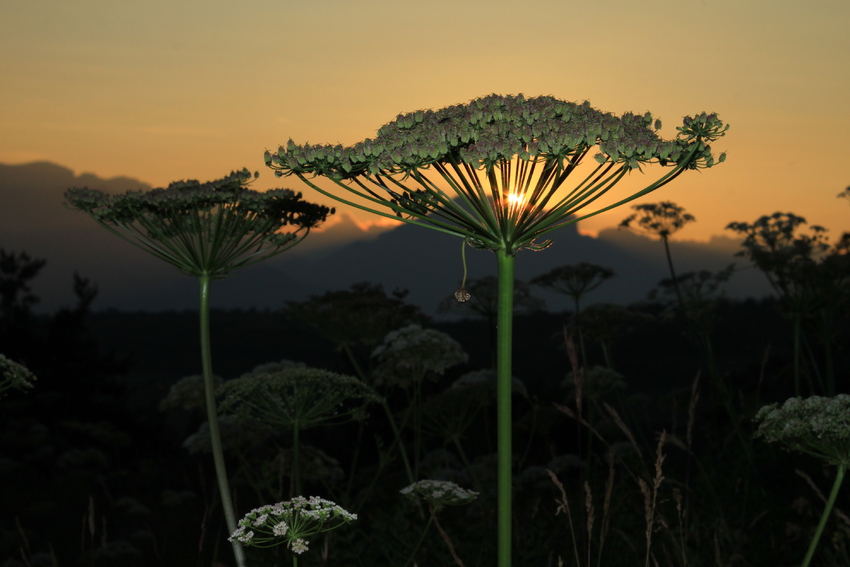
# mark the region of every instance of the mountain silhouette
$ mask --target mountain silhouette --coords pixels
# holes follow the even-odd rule
[[[46,161],[21,165],[0,165],[0,246],[8,251],[26,251],[31,257],[47,259],[47,265],[32,286],[42,300],[35,310],[46,313],[74,302],[71,288],[73,271],[97,283],[100,292],[94,309],[143,310],[151,311],[197,309],[198,296],[197,281],[103,229],[84,214],[65,208],[63,194],[68,188],[85,186],[111,193],[151,189],[146,183],[125,177],[103,179],[91,174],[75,175],[72,170]],[[287,302],[366,281],[381,283],[388,292],[398,288],[409,289],[408,300],[433,313],[438,302],[458,289],[463,271],[461,260],[461,241],[456,237],[406,224],[390,229],[375,226],[365,231],[344,213],[338,213],[323,231],[316,231],[291,250],[212,284],[211,302],[214,309],[277,308]],[[549,235],[555,244],[543,252],[519,251],[516,264],[517,278],[527,280],[560,265],[585,261],[612,268],[617,275],[587,296],[588,302],[607,301],[625,304],[641,300],[668,274],[662,243],[624,230],[602,230],[597,238],[581,235],[573,224]],[[703,269],[717,271],[732,262],[740,243],[730,238],[717,237],[708,243],[671,240],[671,250],[678,273]],[[752,268],[735,273],[726,290],[731,297],[763,296],[770,292],[762,275]],[[467,248],[469,278],[496,274],[495,259],[490,252]],[[571,308],[568,298],[534,288],[552,311]]]

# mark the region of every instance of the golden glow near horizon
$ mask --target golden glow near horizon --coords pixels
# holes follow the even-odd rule
[[[115,3],[108,0],[74,2],[7,0],[0,4],[0,163],[11,164],[45,160],[103,177],[129,176],[159,187],[179,178],[214,179],[242,166],[261,171],[257,189],[285,186],[304,192],[305,198],[326,203],[295,179],[278,180],[263,166],[262,153],[292,139],[298,142],[351,144],[369,136],[399,113],[460,103],[489,93],[547,95],[580,102],[587,98],[596,108],[614,113],[651,111],[665,123],[661,135],[671,139],[683,115],[715,111],[732,129],[715,146],[728,154],[727,162],[706,172],[688,174],[638,202],[675,201],[698,219],[676,238],[706,240],[713,235],[731,235],[723,229],[729,221],[750,221],[775,211],[792,212],[830,229],[832,241],[850,227],[850,208],[835,196],[850,184],[850,169],[844,155],[845,135],[850,129],[850,65],[850,36],[845,29],[850,13],[847,0],[744,2],[737,0],[603,0],[592,4],[541,0],[529,25],[517,25],[515,4],[507,1],[433,0],[424,13],[422,4],[395,0],[247,0],[243,2],[188,0]],[[621,208],[580,223],[583,234],[616,225],[631,211]],[[380,221],[366,213],[338,206],[363,226]],[[469,21],[482,31],[470,39]]]

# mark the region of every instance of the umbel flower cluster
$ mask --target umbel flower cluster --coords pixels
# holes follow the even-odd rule
[[[769,442],[779,442],[789,448],[814,456],[834,465],[850,466],[850,395],[840,394],[832,398],[815,396],[804,399],[797,397],[786,400],[782,405],[772,404],[761,408],[753,420],[761,423],[755,435]]]
[[[577,104],[547,96],[535,97],[491,95],[458,105],[403,114],[379,129],[376,136],[351,146],[297,144],[291,140],[276,152],[265,151],[265,163],[279,175],[295,175],[318,191],[329,194],[307,180],[307,176],[325,176],[373,205],[366,206],[334,198],[384,216],[396,216],[415,224],[425,223],[438,230],[465,237],[470,244],[481,248],[514,250],[543,246],[530,244],[535,237],[561,225],[571,215],[611,188],[628,172],[654,162],[677,167],[651,188],[666,184],[685,169],[707,168],[726,159],[724,154],[715,159],[708,144],[724,134],[727,128],[714,113],[685,118],[674,140],[663,140],[656,132],[662,126],[650,113],[614,115],[592,108],[588,102]],[[554,200],[554,193],[595,147],[597,167],[567,195]],[[447,185],[460,197],[457,203],[439,185]],[[389,210],[388,214],[374,209],[373,204]]]
[[[24,366],[9,359],[0,353],[0,398],[2,398],[5,391],[12,389],[23,391],[33,388],[36,377],[29,369]]]
[[[256,374],[247,374],[239,378],[227,381],[216,391],[221,400],[219,407],[220,412],[259,420],[279,427],[305,429],[323,425],[334,425],[365,417],[365,406],[373,402],[380,402],[381,398],[373,389],[353,377],[308,367],[291,367],[275,371]]]
[[[374,371],[377,377],[376,384],[387,383],[408,387],[415,379],[420,379],[428,374],[441,375],[449,368],[467,361],[468,357],[460,344],[447,334],[433,329],[423,329],[419,324],[412,324],[386,334],[383,344],[373,349],[372,356],[380,362]]]
[[[72,188],[65,193],[66,199],[72,208],[86,212],[97,222],[115,234],[179,268],[185,274],[194,276],[207,275],[214,278],[226,277],[232,271],[260,261],[294,246],[314,227],[335,211],[326,207],[300,200],[301,194],[288,189],[274,189],[262,193],[246,188],[253,175],[245,168],[218,180],[202,183],[194,180],[174,182],[167,187],[144,192],[131,191],[121,195],[110,195],[101,191],[85,188]],[[287,226],[295,228],[289,232],[281,232]]]
[[[348,512],[333,502],[315,496],[308,498],[297,496],[291,500],[258,507],[247,514],[238,523],[239,527],[228,537],[229,541],[238,541],[248,546],[261,547],[270,547],[284,543],[295,553],[300,554],[308,550],[309,542],[306,538],[331,530],[356,520],[358,515]]]
[[[400,493],[411,498],[419,498],[435,507],[436,510],[449,505],[462,505],[470,503],[478,497],[478,492],[465,489],[452,482],[437,480],[421,480],[401,489]]]

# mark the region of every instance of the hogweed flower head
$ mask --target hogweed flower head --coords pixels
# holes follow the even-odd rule
[[[218,389],[217,394],[221,399],[218,411],[263,421],[271,425],[302,429],[326,425],[338,424],[363,417],[367,403],[382,401],[380,397],[370,387],[353,377],[308,367],[291,367],[276,371],[245,375],[239,378],[227,381]]]
[[[295,245],[313,228],[322,223],[334,210],[301,200],[301,194],[287,189],[275,189],[261,193],[246,188],[252,176],[246,168],[218,180],[204,183],[192,180],[172,183],[166,188],[153,189],[147,192],[131,191],[121,195],[112,195],[86,188],[71,188],[64,195],[71,208],[85,212],[105,228],[155,256],[175,266],[187,275],[221,278],[235,270],[252,264],[279,253]],[[283,231],[284,227],[294,227],[291,232]]]
[[[725,154],[715,159],[709,144],[726,133],[727,128],[714,113],[685,118],[676,139],[664,140],[656,132],[662,126],[650,113],[614,115],[592,108],[588,102],[577,104],[546,96],[534,97],[493,95],[437,110],[418,111],[402,115],[379,129],[376,136],[351,146],[297,144],[291,140],[275,152],[265,151],[265,163],[279,175],[294,175],[313,188],[340,201],[383,216],[393,217],[464,237],[473,246],[512,253],[521,248],[542,249],[550,242],[534,243],[535,239],[557,228],[581,220],[576,214],[632,171],[654,163],[674,169],[631,198],[639,196],[666,184],[685,170],[711,167],[725,159]],[[596,147],[594,168],[587,177],[565,195],[555,196],[569,176]],[[325,176],[361,199],[358,204],[326,192],[309,181],[310,176]],[[454,200],[439,185],[448,185],[458,198]],[[630,198],[591,214],[620,205]]]
[[[615,273],[612,269],[586,262],[581,262],[577,264],[560,266],[530,280],[531,284],[539,286],[580,299],[584,295],[600,286],[605,281],[613,277]]]
[[[680,230],[687,224],[696,221],[695,217],[689,213],[683,208],[670,201],[663,201],[659,203],[648,203],[631,206],[636,212],[622,221],[618,228],[633,228],[632,223],[637,220],[637,228],[646,233],[658,236],[663,239],[668,239],[671,235]]]
[[[433,506],[437,510],[445,506],[465,505],[473,501],[478,497],[479,493],[471,490],[465,489],[452,482],[437,480],[421,480],[410,485],[400,490],[400,493],[413,499],[418,498]]]
[[[375,370],[377,378],[376,383],[386,382],[406,387],[427,375],[442,375],[450,367],[466,362],[468,358],[461,345],[449,335],[433,329],[423,329],[419,324],[412,324],[391,332],[385,337],[384,342],[373,350],[372,357],[380,361]]]
[[[313,496],[308,498],[297,496],[290,500],[270,505],[265,505],[248,512],[238,523],[238,528],[229,536],[228,541],[238,541],[246,545],[256,547],[271,547],[285,543],[293,553],[300,554],[308,550],[309,540],[306,539],[357,520],[357,515],[349,512],[331,501]]]
[[[29,369],[24,366],[9,359],[0,353],[0,398],[2,398],[5,391],[12,389],[23,391],[34,387],[33,383],[37,378]]]
[[[754,436],[770,442],[778,442],[790,449],[809,454],[834,465],[850,466],[850,395],[839,394],[833,398],[814,396],[804,399],[797,397],[786,400],[782,405],[774,404],[762,407],[754,418],[755,422],[761,422]]]

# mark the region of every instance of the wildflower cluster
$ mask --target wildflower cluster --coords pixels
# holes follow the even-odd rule
[[[291,500],[258,507],[247,514],[238,523],[238,527],[228,538],[230,542],[237,541],[249,546],[260,547],[270,547],[284,543],[292,552],[300,554],[308,550],[309,542],[306,538],[329,531],[358,519],[357,515],[349,512],[332,502],[315,496],[308,498],[297,496]]]
[[[779,442],[789,448],[814,456],[834,465],[850,466],[850,395],[840,394],[831,398],[815,396],[804,399],[797,397],[786,400],[782,405],[772,404],[761,408],[753,420],[761,423],[755,435],[769,442]]]
[[[305,429],[322,425],[337,424],[364,417],[364,407],[371,402],[380,402],[381,398],[370,387],[353,377],[313,368],[296,366],[276,371],[245,375],[239,378],[227,381],[218,389],[217,394],[222,400],[219,406],[221,412],[259,420],[269,424],[291,428]]]
[[[685,118],[677,139],[664,140],[656,133],[662,125],[649,114],[626,113],[619,117],[592,108],[588,102],[579,104],[545,96],[529,98],[494,94],[459,105],[404,114],[379,129],[376,136],[346,148],[341,145],[299,145],[290,140],[276,152],[265,151],[265,163],[280,176],[293,175],[323,194],[374,213],[464,237],[474,247],[493,250],[543,249],[552,242],[534,243],[535,238],[559,227],[582,219],[575,214],[617,183],[627,173],[652,163],[676,168],[641,192],[649,192],[669,182],[685,169],[707,168],[725,160],[725,154],[715,159],[709,144],[725,134],[726,127],[714,113]],[[557,199],[556,192],[595,146],[600,151],[595,154],[595,168],[576,189]],[[367,206],[343,199],[310,182],[308,176],[324,176],[363,199]],[[458,196],[457,202],[437,184],[447,184]],[[390,210],[383,212],[371,207],[376,205]]]
[[[197,276],[205,274],[215,277],[224,277],[234,270],[254,263],[285,250],[296,244],[312,228],[324,221],[334,210],[301,200],[301,194],[287,189],[275,189],[262,193],[247,189],[252,174],[246,168],[218,180],[202,183],[194,180],[174,182],[167,187],[144,192],[131,191],[121,195],[112,195],[86,188],[71,188],[64,195],[71,208],[85,212],[108,230],[177,267],[186,274]],[[285,226],[295,226],[295,232],[280,232]]]
[[[444,506],[455,505],[462,505],[470,503],[478,497],[480,493],[462,488],[454,483],[448,481],[434,480],[421,480],[401,489],[400,493],[413,499],[419,498],[433,506],[438,510]]]
[[[22,391],[34,387],[33,383],[37,377],[26,367],[9,359],[0,353],[0,399],[6,390],[14,389]]]
[[[427,374],[442,375],[448,368],[467,361],[468,357],[459,343],[445,333],[431,329],[423,329],[419,324],[412,324],[387,334],[383,343],[375,348],[372,353],[373,358],[378,358],[379,364],[375,370],[377,378],[376,383],[386,382],[406,386],[416,379],[420,379]]]
[[[679,129],[681,136],[678,140],[663,140],[656,133],[662,124],[649,113],[642,115],[627,113],[620,117],[594,109],[587,101],[579,104],[545,96],[529,98],[494,94],[463,104],[450,106],[436,111],[423,110],[401,115],[378,130],[377,136],[348,147],[337,145],[298,145],[291,141],[275,153],[265,152],[266,163],[283,175],[295,173],[323,175],[340,179],[351,178],[361,174],[408,173],[435,163],[465,162],[473,167],[491,169],[502,161],[518,156],[526,161],[538,158],[559,160],[583,154],[598,144],[597,162],[625,162],[632,170],[649,161],[677,162],[689,154],[688,143],[698,138],[706,142],[714,140],[726,130],[714,113],[686,118]],[[698,157],[709,167],[714,161],[709,147],[705,144]]]

